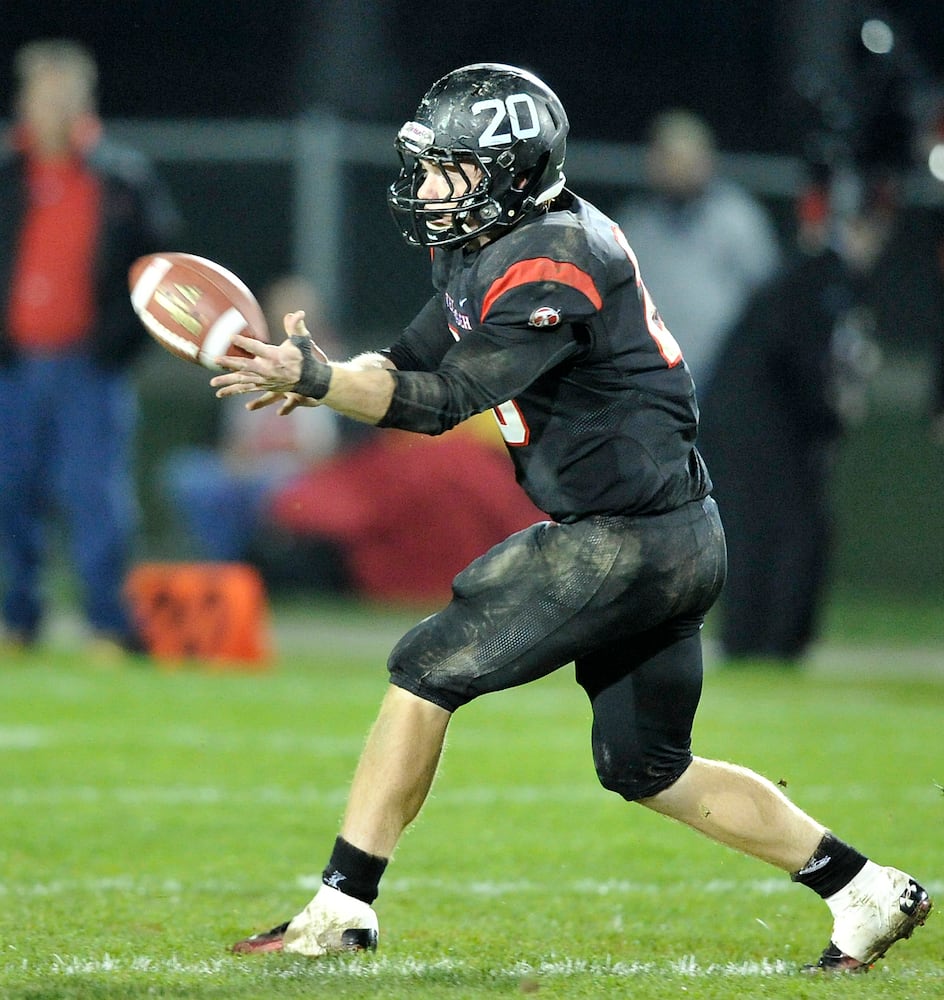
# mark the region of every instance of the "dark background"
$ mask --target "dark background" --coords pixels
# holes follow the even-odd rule
[[[313,105],[326,105],[353,119],[399,122],[408,116],[427,87],[441,74],[464,63],[489,60],[519,63],[539,72],[558,92],[571,115],[574,137],[638,141],[652,112],[670,104],[685,104],[703,112],[717,129],[723,149],[797,152],[802,122],[784,112],[794,107],[796,70],[823,39],[820,7],[846,10],[852,23],[879,12],[895,25],[900,56],[936,78],[944,74],[944,5],[938,0],[892,0],[883,4],[846,0],[530,0],[480,0],[454,3],[387,0],[227,0],[223,3],[180,0],[3,0],[0,36],[0,86],[9,95],[9,57],[21,42],[42,35],[70,35],[89,43],[101,63],[103,113],[120,117],[291,116]],[[828,44],[855,48],[855,38],[847,35]]]

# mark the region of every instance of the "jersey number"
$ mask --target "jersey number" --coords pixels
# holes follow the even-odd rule
[[[641,278],[639,266],[634,252],[620,229],[614,225],[613,230],[616,241],[632,262],[636,276],[636,285],[641,297],[648,331],[657,346],[659,352],[669,367],[675,367],[682,359],[682,352],[677,342],[662,320],[650,295]]]
[[[530,430],[515,400],[509,400],[492,409],[505,443],[509,446],[525,446],[529,443],[530,435]]]
[[[510,144],[513,136],[517,139],[531,138],[539,134],[540,128],[538,112],[532,97],[524,93],[510,95],[504,99],[496,98],[479,101],[472,106],[472,114],[477,115],[482,112],[491,112],[493,116],[479,138],[479,145],[488,148]],[[507,119],[510,131],[497,132]],[[525,112],[526,122],[522,121],[522,108]]]

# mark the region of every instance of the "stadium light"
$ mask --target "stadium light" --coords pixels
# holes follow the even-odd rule
[[[894,47],[894,34],[891,28],[885,21],[873,18],[865,21],[862,26],[860,36],[863,44],[871,53],[879,55],[888,55]]]
[[[931,173],[934,178],[939,181],[944,182],[944,142],[937,142],[931,149],[928,158],[928,166]]]

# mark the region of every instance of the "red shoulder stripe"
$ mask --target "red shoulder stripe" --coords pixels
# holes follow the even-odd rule
[[[484,322],[491,308],[499,297],[517,286],[536,281],[550,281],[570,286],[585,295],[597,309],[602,308],[602,299],[590,275],[571,263],[555,261],[549,258],[536,258],[518,262],[513,265],[499,278],[492,283],[484,297],[480,322]]]

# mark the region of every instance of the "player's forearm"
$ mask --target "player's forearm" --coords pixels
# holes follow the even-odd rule
[[[317,355],[310,340],[302,336],[292,336],[292,340],[302,353],[301,374],[293,390],[315,400],[342,414],[358,421],[375,424],[383,417],[389,407],[394,390],[394,381],[390,373],[393,363],[382,354],[371,352],[359,355],[347,362],[324,363]]]
[[[394,390],[394,380],[388,368],[352,369],[343,364],[330,365],[331,373],[327,391],[320,401],[337,412],[359,421],[376,425],[388,411]]]
[[[465,380],[457,378],[449,382],[436,373],[409,373],[405,380],[398,380],[395,367],[384,355],[363,356],[346,363],[325,363],[318,358],[303,338],[292,338],[302,353],[301,375],[292,390],[313,399],[350,418],[375,425],[395,427],[427,434],[440,434],[477,410],[466,401]]]

